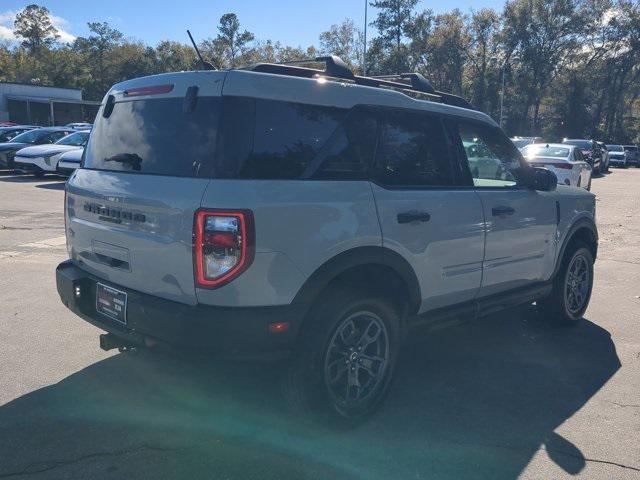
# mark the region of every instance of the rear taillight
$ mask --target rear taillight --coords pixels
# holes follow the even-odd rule
[[[573,166],[572,164],[564,163],[550,163],[552,164],[547,164],[555,168],[562,169],[572,170]]]
[[[217,288],[227,283],[239,275],[250,266],[253,260],[255,249],[255,232],[252,212],[248,210],[207,210],[197,210],[195,215],[194,228],[194,273],[197,286],[207,288]]]

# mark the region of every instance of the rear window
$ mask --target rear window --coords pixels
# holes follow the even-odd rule
[[[150,174],[193,177],[201,175],[202,166],[208,167],[213,163],[220,110],[220,99],[216,97],[199,97],[194,108],[185,113],[183,98],[171,98],[117,102],[108,118],[99,115],[87,146],[84,168]]]
[[[638,147],[634,146],[626,146],[625,145],[624,150],[629,151],[638,151]]]
[[[523,155],[526,157],[544,157],[563,158],[567,158],[571,149],[563,147],[543,146],[529,145],[523,149]]]
[[[620,145],[607,145],[607,148],[609,151],[620,152],[624,151],[623,147]]]
[[[566,140],[561,143],[577,146],[583,149],[591,149],[593,146],[592,142],[587,140]]]

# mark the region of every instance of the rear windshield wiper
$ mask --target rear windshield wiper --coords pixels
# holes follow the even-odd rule
[[[130,165],[133,169],[139,171],[141,168],[142,159],[139,155],[131,153],[121,153],[104,159],[104,162],[117,162]]]

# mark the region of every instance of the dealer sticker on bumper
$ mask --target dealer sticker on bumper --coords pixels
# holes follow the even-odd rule
[[[127,293],[113,288],[97,282],[96,289],[96,311],[126,325]]]

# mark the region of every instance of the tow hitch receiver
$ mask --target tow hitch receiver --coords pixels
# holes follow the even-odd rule
[[[137,351],[138,346],[127,342],[110,333],[108,333],[99,335],[99,340],[100,348],[107,351],[117,348],[121,352],[129,352],[133,353]]]

